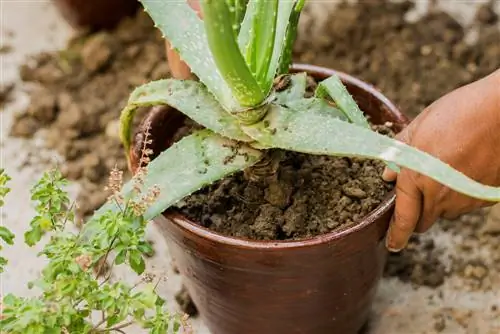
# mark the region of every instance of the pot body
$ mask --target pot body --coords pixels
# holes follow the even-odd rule
[[[391,195],[359,224],[345,231],[318,236],[310,239],[290,242],[254,241],[222,236],[202,227],[178,214],[171,212],[154,220],[157,226],[167,240],[170,250],[187,288],[203,319],[213,334],[356,334],[367,321],[372,301],[382,274],[387,254],[383,242],[393,209],[395,196]],[[393,122],[397,132],[409,122],[390,101],[369,85],[348,75],[327,69],[297,64],[292,71],[304,71],[321,80],[336,72],[360,106],[371,118],[373,123]],[[147,118],[153,126],[150,130],[153,142],[171,144],[166,129],[177,124],[179,117],[177,110],[159,109],[153,110]],[[154,148],[156,155],[162,149],[157,144]]]
[[[123,18],[134,14],[139,6],[139,0],[53,0],[56,6],[66,20],[75,28],[79,28],[104,29],[113,27]]]

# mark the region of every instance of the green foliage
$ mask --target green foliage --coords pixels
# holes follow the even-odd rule
[[[0,168],[0,209],[4,204],[4,199],[6,195],[10,192],[10,188],[7,187],[7,183],[12,179],[5,173],[4,169]],[[3,226],[0,226],[0,239],[7,244],[11,246],[14,242],[14,234],[10,230]],[[8,263],[7,259],[1,256],[0,257],[0,273],[2,273],[6,264]],[[4,248],[0,243],[0,251]]]
[[[145,173],[144,169],[133,179],[134,191],[126,201],[118,192],[121,187],[122,173],[116,170],[111,171],[109,186],[111,193],[110,201],[120,209],[116,211],[108,211],[89,222],[100,230],[90,238],[83,238],[81,233],[76,234],[66,231],[66,222],[73,222],[74,218],[67,193],[61,188],[67,183],[55,169],[45,174],[32,190],[32,199],[37,202],[37,216],[46,217],[47,222],[43,226],[41,218],[35,218],[31,224],[31,231],[51,232],[51,237],[39,255],[45,257],[48,261],[38,280],[30,283],[29,287],[37,287],[41,292],[39,296],[30,298],[22,298],[9,294],[2,299],[3,316],[0,322],[0,332],[19,334],[29,333],[38,334],[75,333],[90,334],[120,332],[134,322],[152,333],[167,333],[166,328],[173,328],[176,334],[185,326],[184,318],[167,311],[164,301],[155,293],[156,285],[152,282],[155,278],[151,275],[144,276],[137,284],[129,285],[123,282],[110,282],[110,275],[103,277],[103,265],[111,252],[118,254],[111,262],[111,266],[125,264],[141,275],[145,270],[144,254],[151,252],[151,245],[145,240],[145,229],[147,222],[143,215],[148,206],[159,196],[157,187],[143,188]],[[0,228],[0,237],[10,241],[13,236]],[[39,240],[38,234],[31,232],[33,239],[27,238],[27,242],[31,245]],[[91,316],[92,312],[100,312],[101,321],[92,321]]]
[[[36,209],[37,214],[30,223],[30,229],[24,235],[26,244],[32,246],[36,244],[46,232],[62,228],[67,220],[72,220],[72,213],[67,211],[69,201],[67,192],[63,190],[63,186],[67,185],[67,181],[63,179],[59,171],[54,169],[44,174],[43,176],[31,190],[32,200],[37,202]],[[69,212],[70,216],[66,216]]]

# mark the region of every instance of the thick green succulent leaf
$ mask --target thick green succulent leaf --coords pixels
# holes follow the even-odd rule
[[[230,88],[218,70],[209,46],[203,23],[185,1],[140,0],[143,5],[144,9],[151,17],[157,26],[175,49],[177,50],[182,58],[190,67],[192,72],[196,74],[197,76],[217,98],[222,105],[229,110],[237,109],[238,104],[234,99]]]
[[[344,156],[357,156],[388,161],[427,176],[444,185],[460,193],[473,197],[489,201],[500,201],[500,188],[483,185],[473,180],[432,156],[407,145],[403,143],[354,124],[343,121],[336,117],[332,117],[332,112],[318,109],[314,106],[306,110],[286,108],[274,105],[262,122],[249,126],[245,126],[245,132],[262,144],[266,146],[312,154]]]
[[[370,126],[363,113],[360,109],[355,101],[337,75],[333,75],[319,83],[315,93],[316,96],[322,98],[330,96],[336,104],[346,115],[351,122],[360,126],[370,128]]]
[[[250,42],[254,33],[253,28],[253,22],[257,8],[257,0],[249,0],[247,6],[246,12],[241,25],[237,40],[240,50],[243,55],[247,55],[247,49],[250,44]]]
[[[303,99],[305,95],[307,83],[307,75],[304,71],[300,73],[297,73],[289,76],[290,81],[289,81],[288,85],[285,89],[276,91],[275,95],[275,99],[273,102],[280,105],[286,105],[292,101]]]
[[[292,62],[292,56],[293,46],[296,39],[300,15],[304,7],[306,0],[298,0],[295,2],[295,6],[289,16],[288,26],[285,33],[283,46],[281,48],[279,56],[277,59],[279,61],[277,66],[276,75],[287,73]]]
[[[245,107],[252,107],[258,105],[264,100],[265,96],[255,77],[254,77],[241,53],[233,33],[233,26],[229,9],[225,1],[219,0],[201,0],[202,4],[206,34],[212,55],[219,70],[222,76],[230,88],[233,94],[240,104]]]
[[[201,125],[221,135],[239,141],[248,142],[252,140],[241,130],[237,119],[226,112],[204,85],[198,82],[187,80],[164,79],[162,80],[154,81],[136,88],[132,93],[129,98],[128,104],[121,114],[121,125],[120,132],[121,138],[127,152],[131,143],[131,128],[134,114],[137,108],[142,107],[160,105],[168,105],[180,111]]]
[[[304,1],[298,0],[300,1],[280,1],[278,15],[277,19],[276,34],[273,52],[266,79],[268,84],[271,85],[273,78],[277,75],[288,73],[288,68],[291,62],[291,56],[285,71],[280,71],[282,61],[286,61],[286,57],[283,55],[287,54],[288,47],[292,47],[295,40],[296,34],[292,36],[288,37],[289,31],[296,31],[297,29],[299,16],[302,9],[298,4]],[[291,42],[286,40],[291,37]],[[289,46],[288,43],[292,43]],[[291,49],[290,51],[290,57],[291,55]]]
[[[255,74],[260,86],[266,94],[270,89],[270,84],[268,76],[268,71],[270,67],[270,63],[275,43],[279,2],[278,0],[259,0],[257,14],[254,20],[252,47],[255,51],[256,65],[256,70]]]
[[[245,14],[248,2],[248,0],[226,0],[227,3],[229,7],[232,24],[233,30],[235,37],[237,37],[240,31],[242,21],[243,21]]]
[[[145,218],[150,219],[154,218],[185,197],[206,186],[231,174],[249,167],[256,163],[262,157],[262,152],[251,148],[243,144],[222,137],[208,130],[202,130],[180,140],[153,160],[147,167],[147,171],[142,190],[145,193],[155,185],[160,188],[160,196],[145,213]],[[108,202],[95,213],[93,219],[95,219],[108,210],[120,210],[115,204]],[[125,184],[121,192],[125,199],[130,198],[133,194],[133,179]]]

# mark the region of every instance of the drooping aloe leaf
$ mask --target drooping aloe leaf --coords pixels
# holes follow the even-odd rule
[[[160,196],[145,213],[145,219],[152,219],[160,214],[183,198],[204,187],[233,173],[249,167],[256,163],[261,157],[263,153],[245,145],[222,137],[208,130],[201,130],[181,140],[155,158],[147,167],[147,171],[142,188],[144,194],[156,184],[160,190]],[[100,215],[109,210],[119,210],[115,203],[107,203],[94,213],[93,220],[97,219]],[[130,198],[133,194],[133,179],[125,184],[122,190],[122,194],[125,199]]]
[[[137,108],[142,107],[160,105],[168,105],[180,111],[201,125],[225,137],[240,141],[247,142],[252,140],[241,129],[237,119],[224,110],[212,94],[210,94],[204,85],[198,82],[187,80],[164,79],[162,80],[154,81],[136,88],[130,96],[126,108],[122,111],[120,135],[127,153],[131,143],[131,128],[134,114]]]
[[[294,7],[292,12],[289,15],[289,21],[288,26],[285,32],[284,41],[279,54],[277,58],[278,64],[276,67],[275,74],[278,75],[288,73],[292,60],[292,52],[294,43],[296,39],[300,15],[304,7],[306,0],[297,0]]]
[[[329,95],[336,104],[346,115],[351,122],[363,127],[370,128],[370,126],[363,113],[360,109],[355,101],[337,75],[333,75],[319,83],[315,93],[316,97],[323,98]]]
[[[275,98],[274,103],[281,105],[287,105],[289,102],[300,99],[303,99],[306,91],[307,81],[307,75],[304,71],[300,73],[297,73],[289,76],[290,81],[288,85],[284,90],[278,91],[275,94]]]
[[[237,109],[238,104],[233,97],[231,90],[226,82],[218,70],[209,46],[203,23],[185,1],[140,0],[143,5],[144,9],[151,17],[156,25],[179,53],[182,58],[189,66],[192,72],[196,74],[197,76],[217,98],[222,105],[229,110]]]
[[[244,127],[245,132],[260,143],[267,146],[306,153],[313,154],[345,156],[357,156],[388,161],[427,176],[444,185],[460,193],[473,197],[489,201],[500,201],[500,188],[483,185],[473,180],[432,156],[391,138],[381,135],[366,128],[334,118],[331,112],[318,109],[314,107],[307,110],[289,109],[274,105],[263,121],[253,125]]]
[[[205,29],[210,49],[218,69],[235,97],[242,106],[251,107],[258,105],[264,100],[265,96],[242,55],[239,48],[234,35],[231,19],[228,7],[225,1],[219,0],[202,0]]]

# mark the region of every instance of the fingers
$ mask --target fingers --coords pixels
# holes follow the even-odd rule
[[[405,248],[411,235],[414,231],[420,217],[422,206],[422,196],[420,191],[416,185],[410,171],[406,170],[403,170],[398,178],[396,189],[396,202],[395,211],[390,224],[386,239],[386,246],[389,251],[394,252],[398,252]]]

